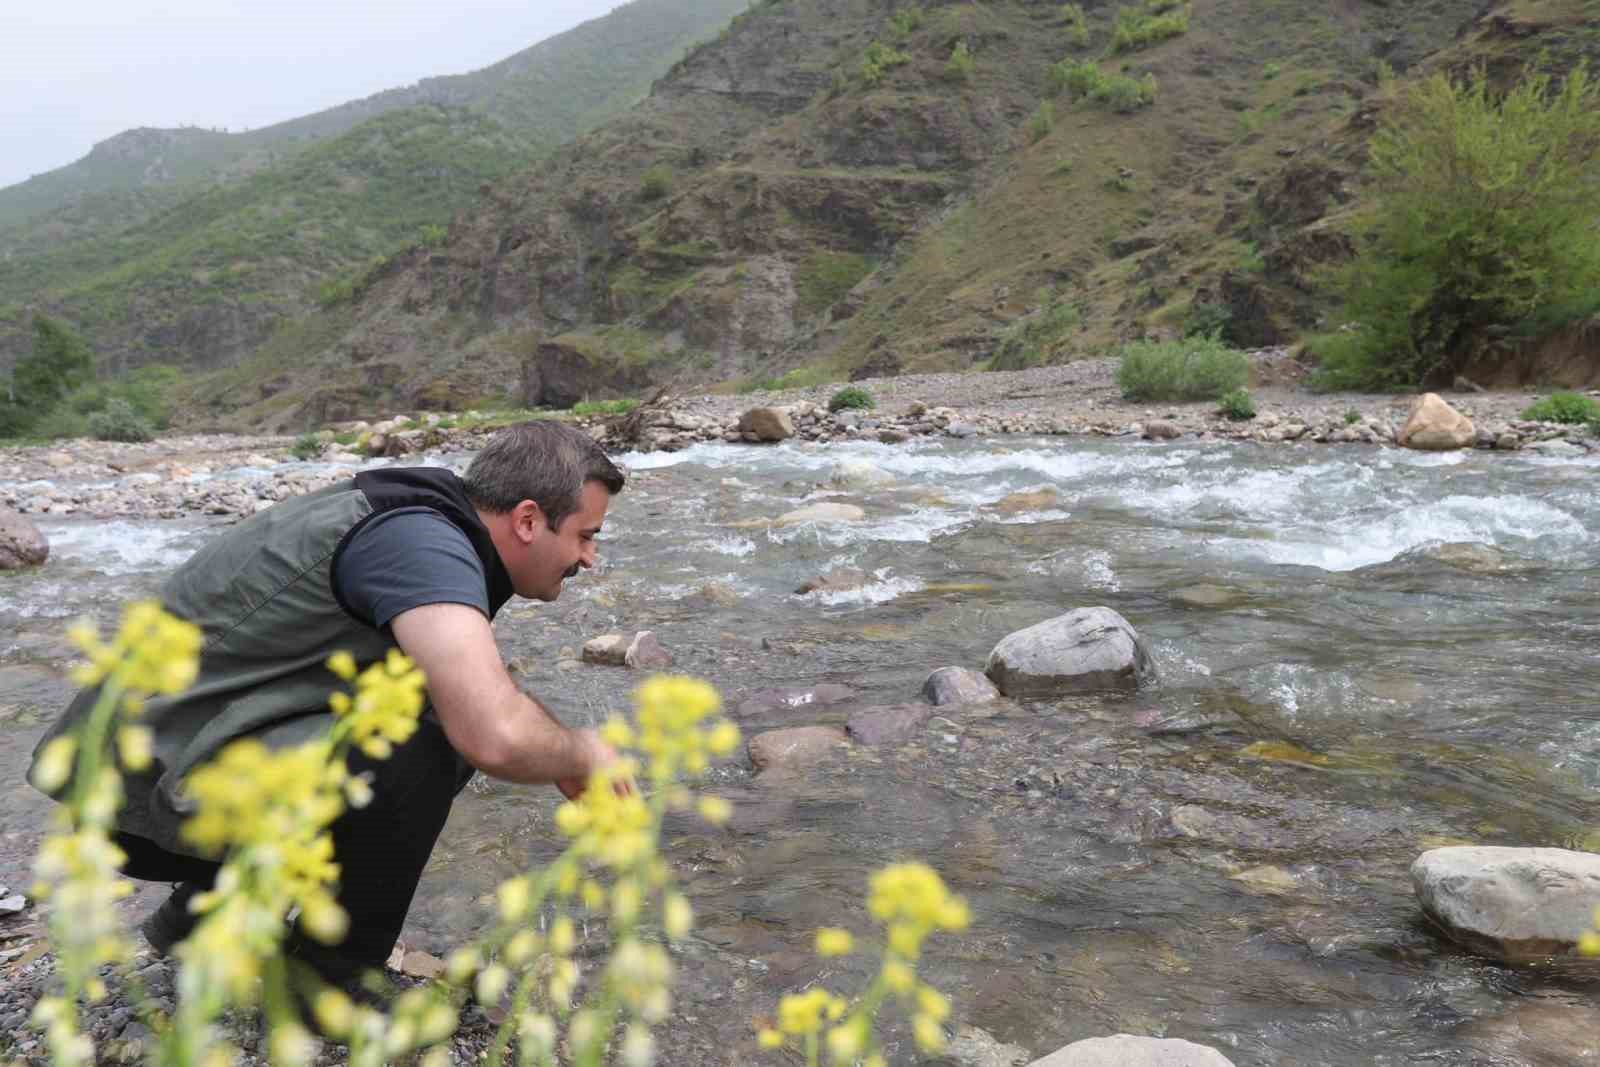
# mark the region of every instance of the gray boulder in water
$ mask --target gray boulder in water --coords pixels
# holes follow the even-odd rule
[[[1179,1039],[1161,1039],[1123,1034],[1076,1042],[1033,1062],[1029,1067],[1232,1067],[1232,1061],[1214,1048]]]
[[[990,653],[985,673],[1007,697],[1047,697],[1070,692],[1136,688],[1156,681],[1156,668],[1145,643],[1127,620],[1109,607],[1082,608],[1006,636]]]
[[[999,691],[987,676],[967,668],[950,666],[933,671],[924,682],[921,695],[932,705],[941,706],[952,704],[968,704],[987,703],[999,697]]]
[[[1510,962],[1529,962],[1572,953],[1582,935],[1591,929],[1600,899],[1600,855],[1561,849],[1484,846],[1453,846],[1426,851],[1411,865],[1414,893],[1427,916],[1451,937],[1479,954]]]
[[[12,570],[41,565],[46,562],[49,554],[48,541],[32,522],[20,514],[0,509],[0,571]]]

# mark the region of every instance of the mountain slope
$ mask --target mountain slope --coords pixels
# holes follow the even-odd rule
[[[1600,21],[1594,0],[1424,0],[1402,7],[1355,1],[1308,7],[1283,0],[1142,0],[1138,18],[1187,13],[1182,33],[1118,43],[1119,10],[1092,5],[1081,31],[1058,4],[1017,0],[892,6],[861,0],[766,0],[673,69],[638,107],[531,168],[498,183],[457,220],[445,245],[407,254],[374,277],[357,305],[308,321],[259,360],[195,388],[194,417],[298,426],[385,409],[462,406],[493,394],[549,404],[663,383],[699,385],[802,368],[817,378],[1069,359],[1148,332],[1176,333],[1206,315],[1245,344],[1291,339],[1320,313],[1317,265],[1349,253],[1340,218],[1359,207],[1362,146],[1398,77],[1485,59],[1512,74],[1540,54],[1556,66],[1593,52]],[[1091,65],[1101,79],[1127,77],[1133,95],[1074,103],[1069,79],[1051,70],[1062,59]]]
[[[212,366],[227,364],[260,343],[283,317],[309,311],[319,283],[413,239],[421,223],[444,223],[483,183],[626,108],[692,43],[717,30],[746,0],[635,0],[603,16],[472,74],[436,78],[253,132],[229,134],[197,129],[129,131],[99,145],[80,162],[0,191],[0,367],[13,361],[26,337],[5,327],[30,306],[44,307],[84,331],[114,368],[155,360]]]

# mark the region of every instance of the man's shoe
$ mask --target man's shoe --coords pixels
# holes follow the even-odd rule
[[[153,951],[159,956],[167,956],[174,946],[189,936],[197,925],[199,917],[190,912],[188,906],[191,899],[200,891],[198,886],[188,882],[177,883],[170,896],[141,925],[140,930]]]

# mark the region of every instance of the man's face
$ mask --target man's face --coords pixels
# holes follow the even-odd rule
[[[511,575],[516,593],[525,598],[556,601],[565,579],[594,566],[597,560],[597,538],[609,507],[610,495],[603,483],[588,480],[583,486],[578,509],[564,518],[555,531],[550,529],[542,513],[534,509],[526,521],[519,520],[519,536],[525,543],[521,558]]]

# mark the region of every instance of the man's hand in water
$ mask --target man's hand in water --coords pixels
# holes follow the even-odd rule
[[[574,741],[579,747],[579,762],[584,768],[583,773],[570,777],[556,780],[554,784],[568,800],[574,800],[583,794],[593,771],[618,760],[619,756],[615,749],[600,738],[597,732],[591,729],[572,730]],[[631,778],[615,782],[615,789],[620,796],[633,792],[634,787]]]

